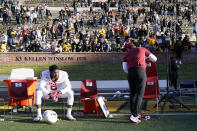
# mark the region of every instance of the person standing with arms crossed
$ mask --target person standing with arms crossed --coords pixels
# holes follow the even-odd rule
[[[146,57],[151,60],[151,61],[156,62],[157,60],[156,56],[151,53],[150,51],[143,47],[136,47],[133,43],[131,44],[130,45],[128,51],[125,55],[123,59],[122,64],[124,72],[128,73],[128,80],[130,91],[130,113],[131,111],[130,121],[134,123],[140,123],[141,121],[139,118],[140,109],[144,93],[146,84]]]

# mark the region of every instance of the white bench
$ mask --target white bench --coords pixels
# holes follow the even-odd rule
[[[7,80],[9,77],[9,75],[0,75],[0,82],[3,82],[3,80]]]
[[[110,90],[125,89],[129,89],[128,81],[126,80],[97,80],[97,86],[98,90]],[[79,89],[81,86],[81,81],[71,81],[72,89]],[[167,85],[166,84],[167,81],[165,80],[159,80],[159,85],[160,89],[165,89]]]
[[[101,91],[110,90],[112,91],[115,90],[113,91],[118,90],[129,90],[129,88],[128,81],[126,80],[97,80],[97,86],[98,90],[103,90]],[[71,85],[73,90],[76,91],[80,91],[81,85],[81,81],[71,81]],[[166,88],[166,80],[159,80],[159,86],[161,90],[162,88],[162,90]],[[9,76],[5,75],[0,75],[0,82],[9,78]],[[0,92],[1,90],[5,90],[8,88],[4,89],[0,88]],[[39,86],[39,83],[36,85]]]

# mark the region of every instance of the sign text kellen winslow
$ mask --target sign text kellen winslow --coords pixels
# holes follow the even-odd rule
[[[15,61],[44,61],[42,62],[47,61],[75,61],[73,60],[81,61],[85,61],[88,59],[85,57],[25,57],[17,56],[16,58],[15,56]]]

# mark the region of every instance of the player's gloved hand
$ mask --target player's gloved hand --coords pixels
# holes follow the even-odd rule
[[[57,98],[58,92],[52,92],[51,94],[50,92],[50,97],[52,101],[57,102],[58,100],[58,96]]]

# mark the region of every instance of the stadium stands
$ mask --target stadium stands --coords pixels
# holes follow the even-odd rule
[[[187,36],[192,38],[185,41],[184,40],[182,45],[185,50],[191,49],[191,48],[195,50],[196,45],[195,44],[196,40],[195,29],[197,25],[195,21],[196,17],[196,10],[195,6],[190,4],[191,10],[188,8],[188,4],[182,3],[167,3],[167,1],[160,2],[144,3],[127,1],[127,4],[117,0],[100,4],[99,8],[94,7],[95,3],[80,0],[75,2],[70,0],[63,1],[57,0],[25,0],[22,7],[19,3],[15,2],[11,4],[5,3],[2,4],[2,25],[0,25],[0,29],[5,30],[1,34],[2,41],[7,44],[7,50],[3,44],[1,44],[1,52],[23,51],[30,52],[50,51],[51,52],[124,52],[126,47],[127,40],[130,36],[132,41],[138,41],[138,46],[142,46],[149,48],[153,51],[165,51],[165,38],[166,36],[171,38],[171,46],[169,47],[172,51],[176,49],[176,39],[180,36]],[[100,32],[104,26],[105,32],[100,34]],[[114,28],[116,23],[118,23],[117,28]],[[155,48],[150,48],[152,44]],[[113,5],[117,5],[114,7],[110,7]],[[60,8],[52,8],[55,6]],[[176,5],[176,9],[172,8]],[[148,41],[152,38],[152,42]]]

